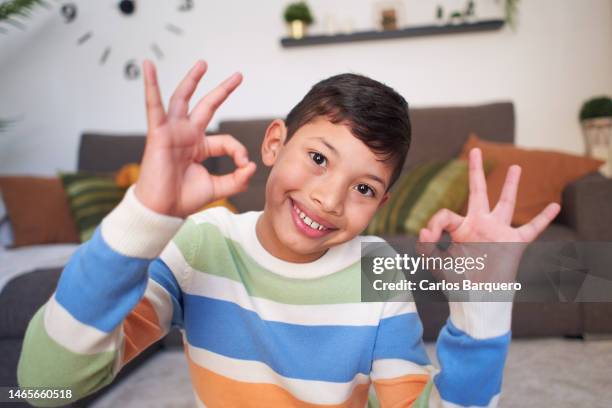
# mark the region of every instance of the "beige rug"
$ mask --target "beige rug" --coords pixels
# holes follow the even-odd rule
[[[500,407],[572,407],[607,408],[612,407],[612,341],[588,341],[557,339],[540,339],[538,340],[514,340],[511,345],[505,371]],[[194,400],[186,362],[182,350],[160,352],[135,372],[130,377],[93,405],[96,408],[133,408],[137,407],[166,408],[194,407]],[[427,344],[428,350],[431,357],[435,360],[433,344]]]

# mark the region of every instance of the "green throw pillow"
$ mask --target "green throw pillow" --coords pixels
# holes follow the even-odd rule
[[[446,208],[455,212],[461,212],[468,196],[468,162],[457,159],[447,161],[427,163],[416,167],[399,178],[392,190],[390,199],[377,213],[371,221],[366,231],[369,235],[388,235],[408,233],[413,234],[418,234],[421,228],[425,227],[430,219],[439,209]],[[484,161],[485,173],[492,168],[492,162]]]
[[[66,193],[74,220],[80,235],[81,242],[84,242],[91,238],[96,227],[100,224],[102,220],[122,199],[127,189],[117,186],[113,175],[104,175],[86,172],[70,173],[64,173],[60,172],[58,175],[62,181]]]

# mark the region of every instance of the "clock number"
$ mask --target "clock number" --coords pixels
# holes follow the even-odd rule
[[[138,65],[136,61],[134,60],[129,60],[126,64],[124,70],[125,77],[129,80],[133,80],[138,78],[140,75],[140,70]]]
[[[182,0],[182,2],[180,6],[179,4],[178,10],[181,11],[189,11],[194,8],[194,4],[193,0]]]
[[[64,18],[66,23],[70,23],[76,18],[77,14],[77,8],[75,4],[71,3],[67,3],[62,5],[60,10],[61,14]]]

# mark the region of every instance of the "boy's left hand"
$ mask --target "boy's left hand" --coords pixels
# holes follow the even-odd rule
[[[528,243],[534,241],[539,234],[550,224],[560,211],[560,205],[556,203],[551,203],[528,223],[516,228],[511,226],[515,205],[521,170],[520,166],[514,165],[509,168],[499,201],[491,211],[487,195],[487,187],[482,162],[482,155],[480,149],[475,148],[470,151],[469,158],[469,189],[468,208],[466,216],[461,216],[447,209],[440,210],[431,218],[427,226],[420,231],[419,241],[423,243],[427,242],[434,243],[439,241],[443,231],[448,231],[454,243],[474,243],[507,242]]]

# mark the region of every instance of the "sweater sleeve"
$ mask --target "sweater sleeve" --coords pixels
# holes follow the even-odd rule
[[[422,339],[422,327],[414,302],[389,302],[385,305],[377,335],[371,376],[381,407],[496,407],[501,389],[502,376],[510,338],[510,321],[512,304],[505,302],[453,302],[449,304],[451,312],[449,319],[440,332],[436,345],[436,350],[440,368],[433,368],[426,353]]]
[[[176,276],[159,255],[183,224],[184,220],[155,213],[139,203],[131,186],[120,204],[105,218],[90,240],[79,247],[63,270],[55,292],[37,312],[30,322],[26,332],[18,367],[18,381],[22,388],[50,388],[71,390],[71,400],[29,400],[33,405],[42,406],[62,405],[90,394],[112,382],[119,370],[140,352],[166,334],[172,325],[182,325],[182,297]]]

